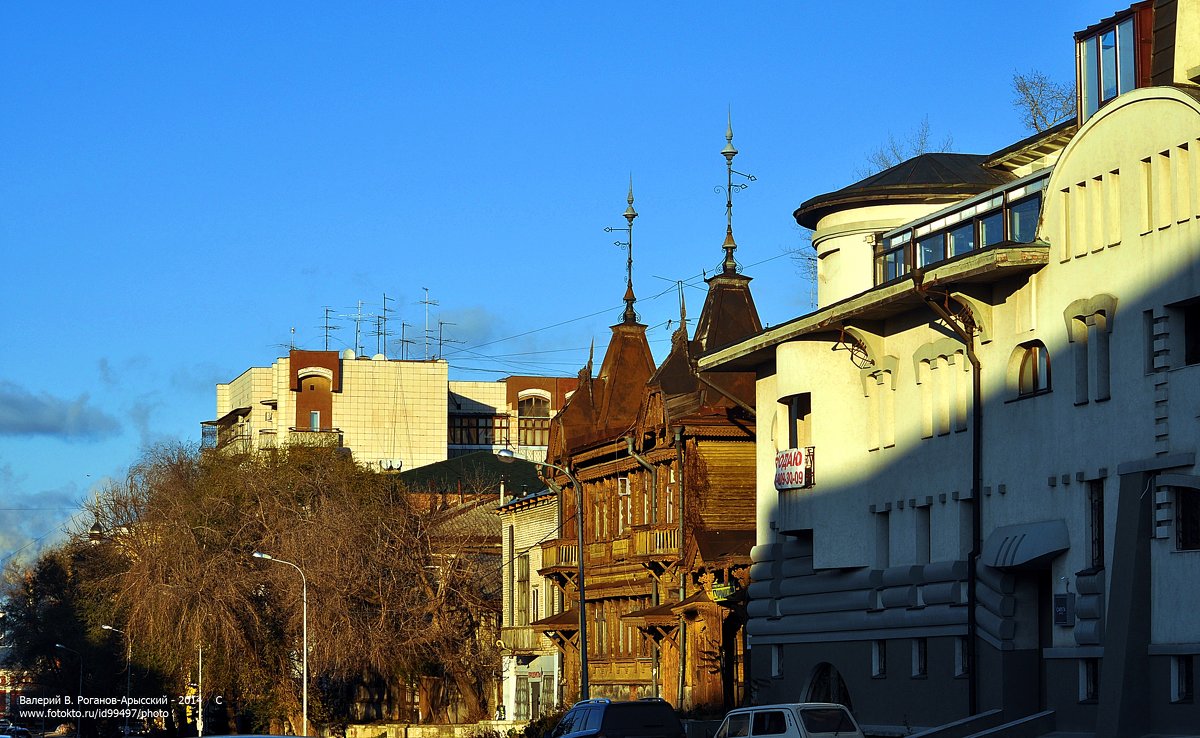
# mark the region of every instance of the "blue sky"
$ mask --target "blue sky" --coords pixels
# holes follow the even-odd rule
[[[576,373],[593,338],[599,354],[620,312],[626,258],[604,226],[621,226],[630,175],[635,189],[634,280],[640,314],[660,357],[669,346],[667,321],[679,317],[675,281],[682,280],[692,316],[703,302],[701,275],[718,267],[724,233],[724,138],[727,111],[732,111],[738,169],[758,179],[735,197],[734,231],[764,324],[777,324],[809,310],[812,291],[787,253],[805,245],[790,214],[802,200],[856,181],[869,153],[891,135],[903,137],[927,117],[936,140],[952,135],[954,151],[988,153],[1028,135],[1011,103],[1011,74],[1036,68],[1063,82],[1073,75],[1072,33],[1122,8],[1107,2],[711,3],[0,3],[0,293],[0,563],[52,540],[98,483],[121,475],[146,444],[164,440],[198,441],[200,422],[214,417],[214,385],[297,347],[324,348],[323,312],[378,314],[386,292],[394,340],[406,321],[411,357],[422,357],[426,291],[433,331],[441,320],[453,378],[489,380],[516,373]],[[353,347],[354,321],[341,318],[330,346]],[[373,354],[377,343],[366,321],[362,347]]]

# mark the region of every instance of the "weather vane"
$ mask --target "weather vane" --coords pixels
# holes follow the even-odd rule
[[[726,254],[723,264],[723,271],[728,274],[736,272],[737,266],[733,253],[737,247],[732,234],[732,217],[733,205],[732,196],[734,191],[740,192],[749,186],[748,182],[756,182],[756,176],[732,169],[733,158],[740,152],[732,145],[733,135],[731,117],[731,111],[728,115],[727,131],[725,136],[727,143],[721,153],[727,160],[727,181],[724,187],[720,186],[715,187],[714,191],[719,193],[723,190],[727,196],[726,206],[727,224],[727,232],[724,247]],[[749,181],[734,183],[732,178],[735,174]]]
[[[627,323],[635,323],[637,318],[633,308],[635,299],[632,286],[632,234],[633,220],[639,216],[633,206],[634,198],[631,174],[627,199],[627,207],[623,215],[627,221],[627,227],[605,227],[604,231],[608,233],[619,231],[625,232],[627,236],[625,241],[618,240],[613,242],[616,246],[627,249],[627,288],[624,300],[626,304],[623,314],[623,321]]]

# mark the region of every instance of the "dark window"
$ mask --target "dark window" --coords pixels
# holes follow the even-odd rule
[[[1098,696],[1100,661],[1096,658],[1086,658],[1081,660],[1080,691],[1080,703],[1096,703]]]
[[[944,234],[940,232],[935,234],[918,239],[917,244],[917,248],[918,266],[923,268],[933,263],[943,260],[945,257]]]
[[[1094,568],[1103,568],[1105,560],[1104,551],[1104,487],[1103,480],[1096,480],[1088,483],[1088,498],[1091,541],[1090,554],[1090,566]]]
[[[787,723],[785,715],[782,711],[773,710],[754,713],[753,717],[752,732],[754,736],[767,735],[775,735],[782,734],[787,732]]]
[[[1195,302],[1190,304],[1182,306],[1180,310],[1183,319],[1184,341],[1184,364],[1191,365],[1200,363],[1200,302]]]
[[[901,235],[884,240],[883,248],[876,257],[876,284],[882,284],[897,279],[905,275],[908,270],[907,246],[909,239],[908,232]]]
[[[952,230],[947,234],[948,248],[948,255],[952,257],[967,253],[975,248],[975,227],[971,221]]]
[[[1036,229],[1041,207],[1041,193],[1015,203],[1009,207],[1009,240],[1016,243],[1030,243],[1035,239]]]
[[[1172,693],[1172,701],[1179,703],[1191,703],[1194,698],[1194,658],[1192,654],[1173,656]]]
[[[1176,524],[1177,550],[1200,550],[1200,490],[1178,487],[1175,490]]]
[[[987,247],[1004,241],[1004,222],[1003,211],[996,211],[979,218],[979,239],[981,247]]]
[[[508,416],[476,415],[450,415],[448,419],[449,443],[459,445],[493,445],[503,443],[507,439],[508,421]]]
[[[912,640],[912,677],[923,677],[927,675],[927,640],[924,638],[917,638]]]
[[[1024,351],[1019,369],[1018,386],[1018,392],[1019,396],[1031,395],[1050,390],[1050,363],[1047,349],[1039,342],[1032,342],[1024,346]]]
[[[819,708],[808,708],[800,710],[800,715],[805,728],[808,733],[854,733],[857,729],[850,715],[841,707],[823,707]]]

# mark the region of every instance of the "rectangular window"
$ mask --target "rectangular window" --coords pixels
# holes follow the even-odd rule
[[[979,238],[981,247],[985,248],[1004,241],[1004,220],[1002,211],[997,211],[984,216],[979,219]]]
[[[966,253],[975,249],[975,231],[973,222],[969,222],[952,230],[947,235],[949,256],[952,257]]]
[[[1184,338],[1183,344],[1184,364],[1189,365],[1200,364],[1200,300],[1180,307],[1178,312],[1182,318]]]
[[[1194,656],[1190,654],[1172,656],[1171,672],[1171,702],[1176,703],[1192,703],[1194,698]]]
[[[310,431],[319,431],[321,428],[320,411],[310,411]]]
[[[1102,479],[1088,482],[1089,523],[1091,543],[1090,550],[1090,567],[1097,569],[1103,568],[1105,564],[1104,547],[1104,484]]]
[[[906,232],[883,240],[883,246],[876,256],[876,284],[883,284],[902,277],[908,270],[907,246],[911,235]]]
[[[1040,193],[1009,206],[1009,240],[1016,243],[1029,243],[1034,240],[1041,206],[1041,197]]]
[[[915,508],[916,564],[926,564],[930,562],[931,533],[930,522],[930,506]]]
[[[1183,487],[1175,487],[1175,518],[1177,551],[1191,551],[1200,550],[1200,490]]]
[[[872,678],[886,678],[886,640],[874,640],[872,643]]]
[[[875,519],[875,568],[882,570],[890,567],[890,512],[885,511],[876,514]]]
[[[1091,32],[1086,36],[1076,34],[1079,88],[1079,103],[1081,123],[1113,98],[1149,81],[1139,81],[1141,63],[1148,60],[1139,60],[1138,33],[1147,34],[1151,31],[1149,21],[1136,25],[1134,21],[1139,20],[1134,13],[1153,12],[1151,8],[1147,7],[1142,10],[1135,11],[1118,22]],[[1142,21],[1148,21],[1150,17],[1143,17]]]
[[[508,437],[508,415],[456,415],[452,414],[448,418],[448,443],[454,445],[497,445],[505,442]]]
[[[529,576],[530,570],[528,554],[522,554],[516,558],[516,568],[514,594],[516,608],[514,626],[527,626],[530,622],[530,595]]]
[[[929,236],[922,238],[917,241],[917,266],[923,268],[944,259],[945,255],[944,234],[939,232]]]
[[[964,636],[960,636],[955,638],[955,677],[962,677],[967,675],[971,672],[972,652],[968,638]]]
[[[1079,703],[1096,703],[1098,698],[1100,662],[1099,658],[1085,658],[1079,660]]]
[[[779,678],[783,676],[783,657],[781,645],[770,645],[771,666],[771,676],[775,678]]]
[[[808,446],[811,442],[811,430],[809,426],[809,421],[811,414],[811,393],[802,393],[785,398],[788,410],[788,423],[787,432],[789,443],[789,448],[799,448]]]
[[[915,678],[922,678],[927,676],[927,639],[923,638],[914,638],[911,643],[911,654],[912,666],[911,675]]]

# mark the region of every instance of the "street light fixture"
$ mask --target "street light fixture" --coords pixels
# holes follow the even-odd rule
[[[577,570],[580,646],[580,700],[589,699],[588,659],[587,654],[588,639],[587,632],[584,557],[584,524],[583,491],[582,486],[570,471],[563,467],[546,462],[533,461],[529,463],[559,471],[567,477],[577,492],[576,518],[577,536]],[[510,463],[518,457],[511,449],[504,448],[494,453],[502,463]]]
[[[307,580],[303,571],[299,566],[292,562],[276,558],[268,554],[256,551],[252,555],[253,557],[288,565],[294,568],[300,574],[302,581],[302,702],[303,724],[303,735],[308,736],[308,662],[307,629]]]
[[[131,684],[131,640],[128,634],[124,631],[107,624],[100,626],[105,630],[120,634],[125,637],[127,648],[127,657],[126,664],[127,678],[126,699],[125,722],[125,736],[129,736],[129,713],[128,706],[131,694],[130,686]]]
[[[75,654],[79,661],[79,683],[77,699],[82,697],[83,671],[83,662],[81,652],[56,642],[55,647]],[[79,711],[77,719],[77,731],[76,738],[81,738],[81,729],[82,711]]]

